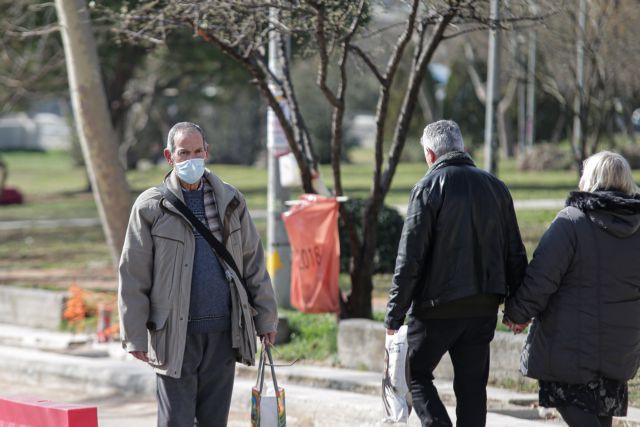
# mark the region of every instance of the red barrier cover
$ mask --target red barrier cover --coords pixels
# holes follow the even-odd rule
[[[338,203],[335,198],[322,197],[317,195],[305,194],[300,197],[300,202],[282,215],[283,221],[288,234],[292,252],[291,273],[291,302],[294,307],[303,312],[308,313],[339,312],[339,261],[340,251],[338,231]]]
[[[31,427],[97,427],[97,408],[79,405],[44,400],[29,396],[8,396],[4,397],[0,396],[0,427],[10,426]]]

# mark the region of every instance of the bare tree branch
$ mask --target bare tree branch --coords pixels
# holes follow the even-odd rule
[[[22,39],[33,37],[38,37],[59,32],[59,25],[55,24],[53,24],[37,29],[30,30],[26,29],[21,29],[16,31],[10,30],[5,31],[5,35]]]
[[[320,65],[318,68],[317,84],[329,102],[334,107],[338,107],[339,102],[335,95],[327,86],[327,72],[329,57],[327,50],[325,35],[325,10],[324,5],[318,2],[314,2],[316,9],[316,25],[315,34],[319,49]]]
[[[457,13],[457,9],[453,8],[443,15],[432,35],[428,47],[421,52],[419,57],[415,58],[408,84],[405,93],[398,121],[395,130],[392,144],[386,168],[382,178],[381,189],[381,197],[385,197],[388,192],[403,149],[406,141],[406,137],[416,104],[417,90],[423,79],[426,71],[426,66],[430,61],[438,46],[442,42],[442,38],[446,29]]]
[[[356,10],[354,18],[346,34],[343,38],[340,45],[339,72],[339,82],[337,95],[333,110],[332,125],[331,152],[332,166],[335,191],[338,196],[343,194],[341,178],[341,171],[342,149],[343,144],[342,131],[344,119],[345,105],[345,97],[347,85],[347,74],[346,69],[350,43],[358,28],[365,4],[365,0],[360,0],[359,4]]]
[[[414,31],[418,9],[420,4],[420,0],[412,0],[411,11],[404,31],[397,41],[392,54],[387,63],[387,67],[383,76],[383,80],[386,84],[381,84],[378,104],[376,114],[376,129],[375,156],[372,191],[372,197],[374,200],[378,199],[382,196],[381,185],[381,171],[383,160],[383,143],[385,123],[390,95],[390,89],[396,74],[397,69],[406,47]],[[377,216],[377,212],[369,212],[370,215]]]
[[[379,70],[366,53],[363,52],[361,48],[355,45],[349,45],[349,49],[353,51],[367,66],[377,79],[380,84],[385,85],[386,81]]]
[[[467,40],[464,45],[466,64],[467,71],[472,82],[473,87],[477,98],[483,103],[481,104],[486,104],[486,90],[485,85],[482,81],[474,66],[475,60],[475,56],[473,52],[473,48]]]
[[[365,0],[360,0],[359,4],[349,30],[341,42],[340,58],[339,61],[340,79],[338,87],[337,97],[338,105],[334,107],[332,122],[331,155],[331,159],[334,182],[334,189],[337,196],[343,195],[341,175],[341,168],[343,139],[342,132],[344,119],[345,105],[345,98],[347,86],[347,74],[346,69],[350,43],[355,34],[358,29],[365,4]],[[355,225],[351,219],[348,212],[345,207],[340,205],[340,213],[349,235],[351,253],[356,257],[360,257],[361,240],[356,231]]]
[[[262,70],[257,62],[241,55],[236,50],[220,39],[201,28],[191,21],[187,21],[193,28],[195,33],[204,40],[217,46],[226,54],[238,62],[244,65],[249,72],[254,76],[256,84],[279,120],[290,147],[300,167],[305,191],[310,192],[314,192],[311,186],[310,173],[307,165],[307,161],[301,150],[300,146],[294,135],[294,131],[285,114],[280,104],[269,87],[267,74]]]
[[[299,164],[302,174],[303,180],[307,179],[311,186],[311,167],[315,173],[318,167],[316,158],[309,133],[300,110],[299,103],[296,96],[290,73],[289,54],[288,56],[285,37],[280,31],[277,35],[278,46],[280,53],[278,56],[282,59],[283,81],[284,93],[290,108],[290,114],[291,126],[297,136],[297,141],[300,141],[305,155],[304,164]]]

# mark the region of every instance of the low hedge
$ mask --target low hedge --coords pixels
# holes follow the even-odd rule
[[[394,273],[397,251],[404,220],[400,214],[395,208],[384,205],[381,210],[378,218],[376,247],[374,263],[374,273]],[[348,272],[351,258],[351,246],[348,232],[341,218],[339,224],[340,248],[341,253],[340,258],[340,267],[342,272]],[[362,199],[349,199],[344,205],[348,213],[356,228],[358,235],[362,238],[362,220],[364,211],[366,204],[366,200]]]

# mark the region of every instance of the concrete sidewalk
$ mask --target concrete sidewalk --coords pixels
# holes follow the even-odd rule
[[[65,389],[82,396],[94,396],[98,394],[112,394],[126,401],[127,396],[136,397],[130,401],[146,401],[153,413],[150,417],[155,416],[155,375],[149,367],[127,355],[118,343],[102,344],[81,343],[81,337],[71,334],[51,332],[0,324],[0,380],[10,384],[43,385]],[[299,362],[291,366],[277,366],[278,380],[287,390],[287,406],[292,405],[292,414],[303,414],[311,407],[320,416],[324,406],[314,403],[314,397],[326,399],[332,411],[341,411],[340,407],[351,399],[358,408],[358,418],[343,425],[375,425],[365,419],[379,420],[381,411],[381,373],[303,364]],[[487,391],[491,423],[487,425],[535,425],[545,422],[544,417],[551,414],[536,409],[537,395],[519,393],[508,390],[489,387]],[[256,379],[256,369],[237,365],[237,390],[234,389],[234,399],[238,401],[232,409],[245,414],[251,385]],[[447,381],[435,381],[446,405],[451,409],[455,403],[452,383]],[[615,425],[640,426],[640,411],[632,408],[624,423]],[[323,423],[299,425],[332,425]],[[346,405],[344,410],[348,413],[352,410]]]
[[[15,394],[34,386],[39,398],[77,403],[98,407],[100,427],[130,426],[139,427],[153,427],[156,421],[155,376],[147,366],[136,360],[119,360],[108,357],[89,357],[48,352],[35,349],[0,346],[0,358],[3,368],[0,373],[0,384],[17,384],[21,387],[3,386],[0,395]],[[382,404],[380,396],[381,374],[297,364],[292,366],[277,368],[279,383],[286,391],[288,425],[306,427],[357,427],[382,426]],[[500,427],[512,426],[531,427],[558,423],[541,419],[536,411],[526,406],[512,404],[511,400],[521,400],[524,396],[502,390],[489,389],[491,411],[486,425]],[[256,369],[238,365],[236,382],[234,386],[229,426],[241,426],[249,423],[251,387],[255,384]],[[452,384],[439,381],[438,386],[452,419],[455,420],[455,408],[452,404]],[[413,413],[407,425],[414,427],[421,425]],[[526,395],[523,401],[530,402],[531,396]],[[59,389],[67,390],[61,395]]]

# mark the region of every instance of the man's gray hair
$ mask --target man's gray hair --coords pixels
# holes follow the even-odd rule
[[[439,157],[451,151],[464,151],[464,144],[460,130],[456,122],[449,120],[441,120],[430,124],[425,127],[421,140],[422,148],[428,148],[434,152]]]
[[[172,153],[174,153],[175,147],[175,138],[177,134],[193,132],[199,133],[203,140],[205,148],[207,144],[205,136],[203,131],[201,127],[194,123],[188,122],[179,122],[174,125],[170,130],[168,134],[166,148]]]

